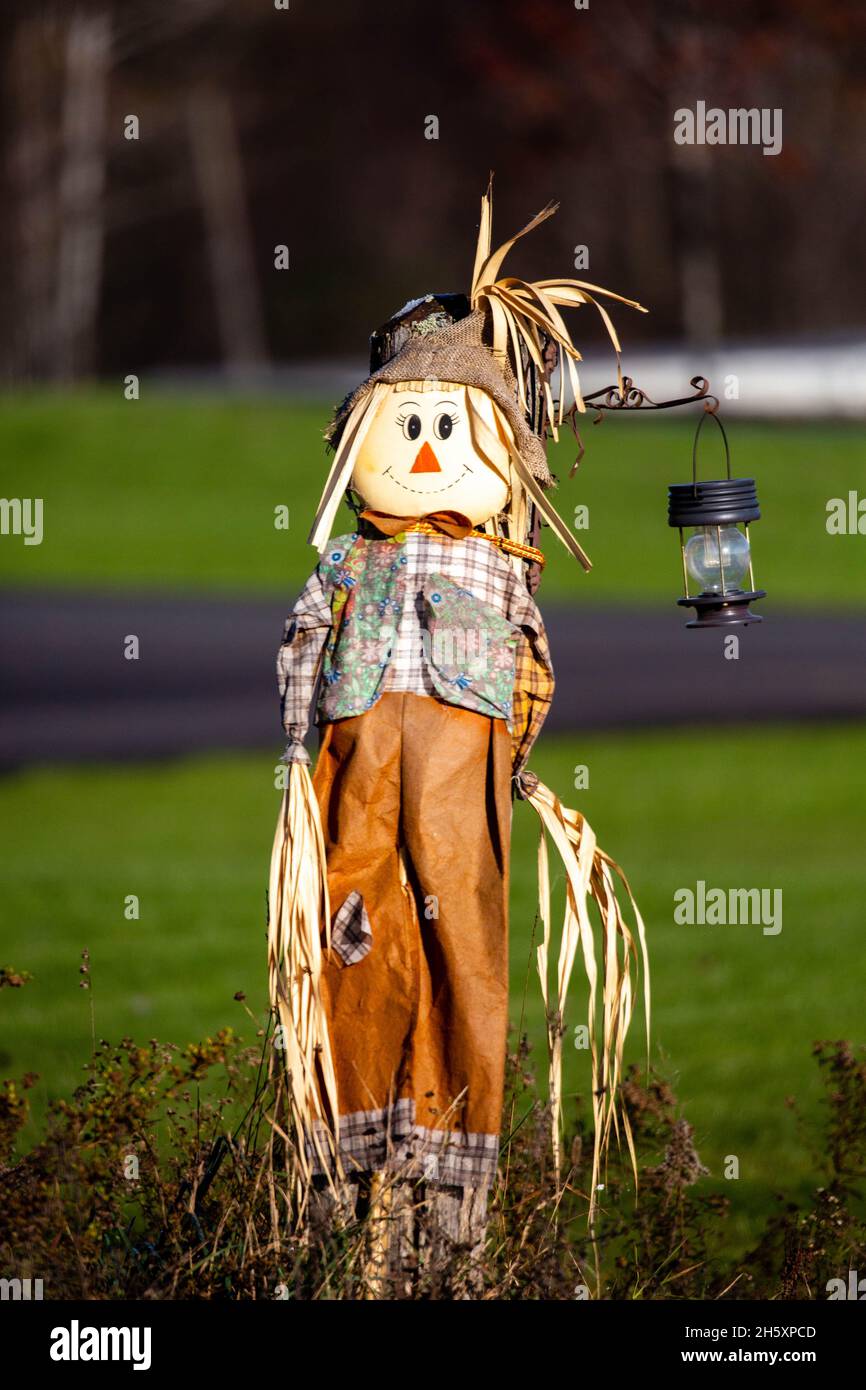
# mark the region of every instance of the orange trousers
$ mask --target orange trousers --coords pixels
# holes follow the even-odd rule
[[[314,780],[326,843],[333,943],[324,968],[323,991],[337,1076],[341,1155],[347,1173],[394,1169],[452,1186],[485,1186],[495,1174],[503,1094],[508,1008],[508,902],[511,817],[511,739],[505,722],[413,693],[385,693],[367,713],[324,725]]]

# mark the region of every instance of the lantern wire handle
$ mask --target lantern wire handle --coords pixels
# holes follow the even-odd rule
[[[727,479],[731,480],[731,468],[729,444],[724,427],[715,410],[705,409],[697,426],[694,439],[692,453],[694,494],[697,495],[697,453],[699,437],[706,418],[712,417],[720,429],[724,443],[726,459]]]

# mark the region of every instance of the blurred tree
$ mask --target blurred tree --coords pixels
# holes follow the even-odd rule
[[[53,170],[56,137],[51,118],[52,60],[56,26],[42,15],[22,17],[14,27],[6,59],[9,148],[3,238],[4,264],[15,272],[4,278],[4,320],[12,329],[5,339],[7,370],[14,375],[39,377],[49,373],[56,223]]]
[[[250,227],[246,210],[243,169],[231,100],[224,87],[210,78],[194,82],[187,97],[187,123],[206,234],[223,361],[232,376],[241,381],[255,376],[265,363],[266,353]]]
[[[73,8],[68,16],[64,38],[64,58],[58,203],[58,246],[54,316],[51,342],[53,375],[64,380],[91,373],[95,362],[96,324],[101,285],[104,236],[104,190],[106,175],[106,117],[112,23],[107,8],[95,6],[87,9]]]

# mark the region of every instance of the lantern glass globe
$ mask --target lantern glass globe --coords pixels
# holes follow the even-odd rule
[[[724,580],[724,591],[741,590],[743,581],[749,570],[750,548],[748,538],[734,526],[721,527],[705,526],[696,529],[684,547],[688,574],[700,585],[703,593],[722,593]]]

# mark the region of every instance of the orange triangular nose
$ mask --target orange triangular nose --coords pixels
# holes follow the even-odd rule
[[[418,453],[410,471],[412,473],[425,473],[442,471],[436,455],[429,443],[425,441]]]

